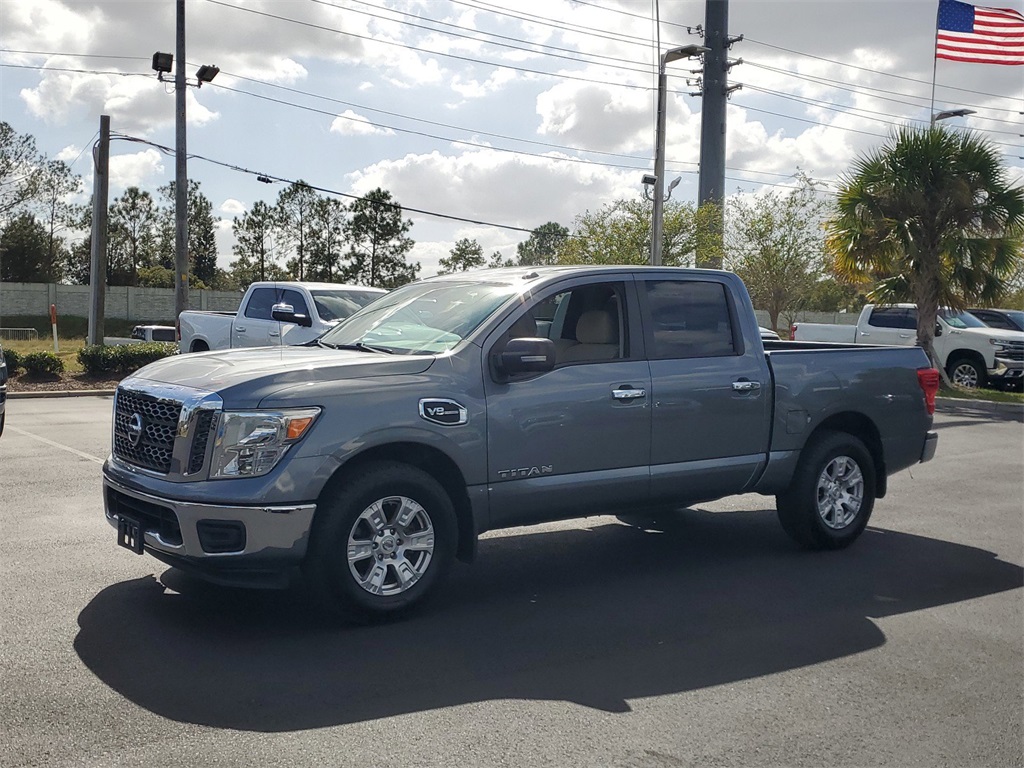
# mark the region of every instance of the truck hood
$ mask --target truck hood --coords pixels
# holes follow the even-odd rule
[[[283,388],[300,384],[358,378],[416,374],[425,371],[435,361],[433,356],[404,356],[355,350],[340,350],[301,346],[283,346],[180,354],[159,360],[142,368],[124,383],[139,379],[215,392],[227,399],[259,400]]]
[[[1014,342],[1019,343],[1024,340],[1024,332],[992,328],[958,328],[960,329],[950,329],[959,333],[969,334],[973,337],[980,337],[997,339],[1001,341]]]

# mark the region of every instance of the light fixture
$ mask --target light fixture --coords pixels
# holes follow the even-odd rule
[[[155,52],[152,57],[152,69],[158,73],[158,79],[163,80],[162,74],[166,73],[170,73],[172,69],[174,59],[173,54],[160,52]]]
[[[203,65],[196,71],[196,77],[198,82],[197,86],[200,87],[204,83],[209,83],[216,77],[220,70],[217,66],[211,65]]]
[[[957,117],[964,117],[975,113],[975,110],[961,108],[959,109],[943,111],[933,114],[931,118],[931,123],[933,124],[940,120]]]

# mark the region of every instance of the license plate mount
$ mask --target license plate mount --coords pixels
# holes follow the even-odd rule
[[[143,554],[144,548],[144,530],[138,520],[121,515],[118,519],[117,533],[118,539],[118,545],[128,549],[139,555]]]

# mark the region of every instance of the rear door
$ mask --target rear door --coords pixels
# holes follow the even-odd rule
[[[649,366],[643,356],[636,296],[632,276],[620,272],[612,277],[593,276],[566,281],[534,295],[494,330],[485,344],[485,387],[487,402],[488,481],[492,527],[535,522],[557,516],[585,515],[645,504],[648,493],[651,418]],[[556,348],[556,369],[504,383],[497,380],[488,362],[512,337],[550,337]]]
[[[739,313],[749,311],[749,305],[737,305],[730,287],[717,276],[644,273],[637,282],[644,322],[644,336],[652,379],[651,496],[655,503],[705,500],[742,491],[752,481],[766,460],[770,429],[772,385],[762,345],[744,337]]]
[[[869,315],[867,325],[858,329],[859,335],[858,341],[874,344],[908,346],[915,344],[917,322],[916,309],[904,307],[873,307]]]

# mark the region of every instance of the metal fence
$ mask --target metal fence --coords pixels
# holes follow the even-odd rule
[[[33,328],[0,328],[0,339],[12,341],[31,341],[39,339],[38,331]]]

